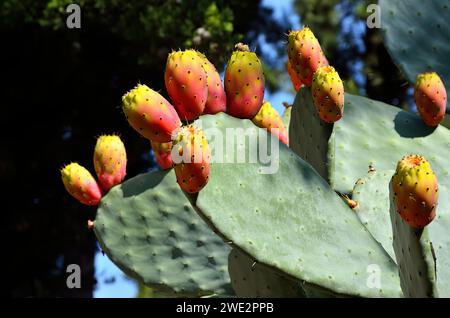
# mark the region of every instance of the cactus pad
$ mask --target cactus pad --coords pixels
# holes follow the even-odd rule
[[[412,227],[404,221],[397,211],[394,199],[393,181],[389,183],[390,209],[390,215],[393,233],[393,244],[399,268],[401,287],[406,297],[414,297],[419,298],[437,296],[436,283],[436,269],[434,257],[435,254],[432,242],[430,240],[428,232],[428,228],[417,229]]]
[[[301,88],[296,97],[294,104],[291,108],[291,117],[289,131],[290,148],[302,158],[311,164],[314,168],[325,180],[329,181],[329,156],[333,159],[333,144],[330,138],[333,131],[334,124],[324,123],[319,117],[313,102],[310,91],[306,88]]]
[[[258,163],[249,163],[211,164],[211,180],[199,194],[196,203],[197,209],[223,237],[231,241],[234,247],[239,247],[258,261],[275,268],[293,277],[311,284],[317,285],[339,294],[374,297],[397,297],[402,295],[396,265],[380,245],[361,224],[354,213],[313,169],[310,165],[297,156],[283,144],[279,143],[279,159],[275,154],[273,160],[278,160],[279,168],[275,174],[261,174],[263,165]],[[202,121],[204,132],[208,139],[209,126],[224,130],[229,127],[242,127],[246,129],[258,129],[249,120],[239,120],[224,114],[213,116],[203,116]],[[381,288],[367,285],[369,265],[377,264],[380,269]],[[273,138],[263,130],[266,141],[260,139],[259,146]],[[255,143],[249,143],[250,151],[255,152]],[[209,140],[210,144],[214,144],[214,140]]]
[[[412,259],[418,258],[413,267],[401,265],[403,273],[407,278],[404,282],[405,296],[419,296],[427,297],[437,294],[441,297],[450,297],[450,239],[447,234],[450,227],[450,204],[449,200],[450,194],[449,187],[440,181],[440,200],[438,204],[436,218],[426,228],[426,232],[419,240],[399,216],[389,215],[390,208],[389,183],[395,170],[371,172],[368,177],[358,181],[353,192],[353,197],[358,203],[357,214],[375,238],[392,255],[393,249],[387,246],[396,247],[398,252],[396,258],[398,263],[410,264]],[[423,257],[430,254],[430,240],[433,246],[436,259],[436,289],[432,290],[429,286],[427,293],[417,287],[417,281],[421,282],[422,286],[427,286],[422,280],[434,281],[434,273],[424,269],[435,267],[429,259],[425,264]],[[393,225],[398,234],[393,236]],[[419,264],[422,269],[420,276],[418,271]],[[409,268],[416,268],[413,274]],[[396,238],[395,243],[392,237]],[[411,272],[411,279],[408,277]],[[408,283],[410,281],[416,283]]]
[[[174,172],[170,171],[147,173],[139,175],[111,189],[107,195],[102,198],[97,214],[94,227],[95,233],[103,250],[117,266],[130,276],[151,287],[155,286],[160,290],[174,291],[181,295],[193,294],[198,296],[214,293],[232,293],[227,268],[228,254],[231,249],[216,236],[196,213],[177,184]]]
[[[388,212],[389,210],[389,204],[386,188],[395,170],[390,170],[386,171],[370,171],[367,176],[358,180],[355,185],[352,198],[354,200],[358,203],[357,207],[355,209],[356,214],[362,223],[369,231],[372,235],[384,248],[394,261],[396,260],[393,246],[391,220]]]
[[[284,275],[280,272],[272,269],[265,265],[254,261],[250,256],[238,249],[233,249],[229,255],[229,271],[232,285],[238,297],[255,298],[255,297],[288,298],[292,298],[305,297],[300,281]]]

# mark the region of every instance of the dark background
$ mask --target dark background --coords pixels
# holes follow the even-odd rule
[[[292,26],[289,19],[276,19],[267,1],[207,1],[203,0],[175,1],[133,1],[83,0],[77,1],[81,8],[81,29],[68,29],[65,24],[67,15],[65,8],[71,1],[4,0],[0,3],[1,73],[0,174],[3,212],[2,235],[6,250],[2,258],[6,266],[7,293],[13,297],[92,297],[96,282],[94,276],[95,236],[86,227],[86,221],[95,217],[95,208],[81,205],[66,193],[60,179],[59,169],[66,163],[77,161],[93,172],[92,155],[96,136],[105,133],[119,133],[124,141],[128,155],[128,177],[154,167],[149,144],[129,127],[120,109],[121,96],[138,82],[145,83],[167,96],[163,86],[163,73],[167,54],[173,49],[194,47],[206,53],[219,70],[223,69],[235,43],[240,40],[249,43],[264,60],[268,90],[291,89],[284,68],[286,57],[284,50],[285,35]],[[347,91],[359,93],[406,108],[408,87],[383,46],[378,30],[365,30],[365,1],[293,0],[293,11],[288,14],[300,16],[301,22],[311,27],[321,42],[329,60],[345,80]],[[82,267],[82,289],[66,288],[66,266],[73,262]],[[199,28],[209,31],[209,36],[199,37]],[[354,26],[348,30],[343,27],[344,20]],[[355,70],[354,61],[359,61],[362,67]],[[354,33],[361,28],[363,33]]]

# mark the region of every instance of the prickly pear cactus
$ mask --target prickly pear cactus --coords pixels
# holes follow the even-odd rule
[[[262,173],[266,165],[246,163],[211,164],[211,180],[199,194],[196,200],[196,208],[227,241],[246,252],[259,262],[275,268],[296,279],[315,285],[336,294],[371,297],[398,297],[402,295],[400,288],[398,273],[395,263],[362,225],[354,213],[310,166],[282,144],[278,143],[279,153],[273,152],[272,162],[280,167],[274,174]],[[252,130],[258,129],[249,121],[232,118],[225,114],[213,116],[202,116],[202,125],[208,139],[208,127],[217,127],[225,133],[225,128],[236,127]],[[378,288],[367,283],[371,263],[380,267],[381,284]],[[265,138],[259,141],[259,145],[271,142],[272,136],[264,132]],[[248,151],[255,151],[258,146],[250,142]]]
[[[450,239],[447,233],[450,226],[450,193],[448,185],[448,178],[438,178],[440,199],[437,208],[436,217],[424,230],[425,234],[421,235],[417,238],[412,230],[402,219],[390,213],[390,196],[389,192],[390,182],[394,170],[383,171],[379,170],[358,181],[352,196],[358,203],[359,207],[356,212],[363,223],[377,240],[381,243],[390,254],[396,249],[396,258],[398,263],[406,263],[399,270],[405,274],[404,286],[406,286],[405,296],[419,296],[428,297],[433,296],[450,297]],[[422,288],[418,288],[416,284],[408,283],[420,281],[424,279],[431,283],[422,283],[422,286],[432,286],[426,291]],[[428,255],[428,263],[424,263],[424,255]],[[434,254],[435,260],[431,262],[430,253]],[[431,253],[430,241],[434,249]],[[412,258],[418,258],[411,264]],[[424,270],[425,266],[431,270]],[[411,268],[417,268],[412,272]],[[418,267],[422,268],[419,273]],[[434,275],[437,279],[432,279]]]
[[[361,177],[366,175],[369,165],[378,170],[386,170],[393,169],[396,165],[398,160],[406,154],[415,153],[421,154],[427,158],[442,182],[450,183],[449,176],[448,159],[450,155],[450,130],[440,125],[435,128],[427,127],[418,116],[401,110],[387,104],[351,94],[345,94],[345,109],[343,118],[332,125],[326,125],[320,121],[315,113],[311,98],[311,93],[302,87],[297,96],[292,110],[290,126],[290,145],[293,150],[312,165],[324,178],[328,180],[333,189],[342,193],[350,193],[356,181]]]
[[[394,201],[394,197],[393,182],[391,181],[389,187],[390,203],[390,214],[393,233],[393,244],[399,268],[401,287],[406,297],[438,297],[436,277],[435,251],[427,228],[423,229],[413,228],[402,219],[397,211]]]
[[[154,286],[166,292],[175,292],[182,296],[198,296],[212,294],[232,294],[227,267],[229,247],[215,235],[195,212],[177,184],[174,172],[170,171],[141,174],[111,189],[107,195],[102,198],[95,220],[94,231],[103,250],[117,266],[130,276],[149,286]]]
[[[430,0],[426,1],[416,0],[380,0],[379,4],[381,8],[381,25],[385,40],[385,43],[391,55],[398,64],[410,82],[414,84],[417,74],[427,71],[435,71],[441,76],[447,88],[447,95],[450,95],[450,66],[448,62],[448,57],[450,54],[450,39],[448,31],[450,28],[450,1],[446,0]],[[450,112],[450,107],[447,103],[447,112]]]

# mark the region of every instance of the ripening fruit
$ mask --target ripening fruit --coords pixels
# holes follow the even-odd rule
[[[193,125],[189,125],[181,128],[173,142],[172,157],[174,164],[174,168],[178,183],[183,190],[189,193],[197,193],[206,185],[209,179],[210,167],[210,151],[208,143],[204,135],[203,131]]]
[[[257,115],[252,119],[253,123],[260,128],[264,128],[271,133],[279,138],[280,141],[287,145],[288,145],[288,136],[286,128],[280,116],[276,110],[272,107],[268,101],[265,101]]]
[[[292,83],[293,87],[296,92],[301,88],[302,84],[302,83],[298,76],[296,72],[293,68],[289,60],[288,60],[286,64],[286,67]]]
[[[125,147],[119,136],[115,135],[101,135],[97,140],[94,152],[94,159],[93,157],[94,166],[99,182],[103,190],[106,192],[112,187],[120,183],[124,180],[126,173],[127,157]]]
[[[397,211],[406,223],[415,228],[423,228],[433,220],[435,216],[438,199],[438,183],[437,178],[427,160],[423,157],[419,155],[407,155],[398,162],[396,171],[391,180],[393,194],[393,198]]]
[[[298,31],[291,31],[288,35],[288,40],[287,51],[290,63],[293,69],[297,74],[297,76],[302,83],[307,87],[311,86],[313,75],[319,67],[328,65],[329,64],[316,37],[309,28],[306,27]]]
[[[169,54],[167,61],[164,78],[167,91],[181,120],[191,121],[199,117],[203,113],[207,101],[208,93],[207,78],[206,73],[202,65],[203,61],[196,50],[186,50],[184,51],[175,51]]]
[[[315,107],[321,120],[327,123],[333,123],[342,118],[344,110],[344,87],[339,75],[332,66],[324,66],[317,69],[318,70],[314,73],[313,82],[311,88],[312,96]]]
[[[265,84],[265,80],[262,65],[256,53],[250,51],[247,45],[238,42],[227,65],[225,73],[225,88],[227,99],[227,112],[232,116],[245,119],[252,119],[258,112],[262,105],[264,96]]]
[[[133,128],[145,138],[159,142],[171,142],[172,132],[181,126],[181,122],[179,117],[173,106],[162,96],[158,93],[145,85],[138,84],[135,88],[126,93],[122,98],[122,107],[128,121]]]
[[[97,182],[88,170],[77,163],[72,163],[67,165],[61,169],[61,177],[64,185],[69,194],[79,201],[84,204],[93,206],[98,205],[101,199],[102,195],[102,191],[100,187]]]
[[[440,77],[434,72],[430,72],[428,73],[424,73],[417,75],[416,82],[414,89],[414,97],[419,113],[426,125],[433,127],[437,126],[444,119],[445,115],[447,100],[447,95],[445,87]]]
[[[207,77],[208,95],[205,107],[203,114],[215,114],[221,112],[226,112],[226,96],[222,82],[220,76],[215,67],[205,56],[199,52],[196,53],[201,57],[203,63],[202,65]]]
[[[158,165],[162,170],[166,170],[172,168],[173,164],[171,154],[172,146],[172,142],[164,143],[160,143],[152,141],[151,142],[151,147],[152,147],[156,162]]]

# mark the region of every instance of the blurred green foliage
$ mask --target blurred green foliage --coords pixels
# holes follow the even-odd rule
[[[253,30],[255,34],[266,29],[273,34],[282,34],[288,27],[272,18],[270,10],[264,9],[259,1],[245,2],[233,0],[183,0],[136,0],[132,1],[120,0],[79,0],[75,2],[81,9],[81,29],[96,32],[106,30],[123,42],[123,54],[138,61],[140,65],[155,66],[160,66],[172,49],[194,48],[206,53],[209,59],[221,69],[226,62],[235,43],[245,40],[256,46],[256,37],[246,37],[248,31]],[[29,25],[57,31],[66,30],[66,8],[73,0],[50,0],[46,1],[24,0],[4,0],[0,5],[0,24],[4,26],[16,27]],[[268,43],[278,42],[273,35],[268,37]]]
[[[165,58],[170,49],[193,47],[208,54],[215,62],[223,62],[225,57],[223,53],[230,50],[236,41],[242,40],[243,34],[235,33],[233,24],[234,18],[233,11],[225,1],[210,1],[206,0],[190,1],[153,1],[137,0],[133,1],[115,0],[79,0],[75,2],[81,7],[81,29],[94,30],[106,28],[114,35],[123,41],[127,51],[137,49],[148,53],[137,57],[140,64],[152,64]],[[26,24],[34,24],[44,28],[55,30],[62,30],[66,28],[66,7],[74,1],[68,0],[35,1],[31,0],[20,1],[14,0],[6,0],[1,4],[0,19],[6,24],[17,27],[18,21],[22,21]]]

